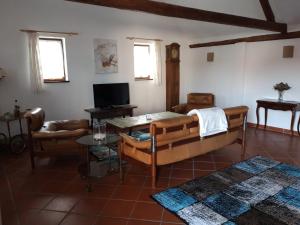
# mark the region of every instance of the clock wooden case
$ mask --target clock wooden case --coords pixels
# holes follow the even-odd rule
[[[172,107],[178,105],[179,103],[180,78],[180,45],[177,43],[173,43],[171,44],[166,46],[166,109],[167,111],[171,111]]]

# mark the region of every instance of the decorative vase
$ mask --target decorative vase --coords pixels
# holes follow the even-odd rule
[[[283,91],[278,91],[278,101],[283,101]]]

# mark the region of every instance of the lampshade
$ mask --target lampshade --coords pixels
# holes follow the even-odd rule
[[[7,76],[7,75],[6,71],[2,68],[0,66],[0,79],[1,79]]]

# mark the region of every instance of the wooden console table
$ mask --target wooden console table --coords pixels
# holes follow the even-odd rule
[[[257,100],[256,117],[257,115],[257,128],[259,125],[259,119],[260,121],[259,114],[259,110],[261,107],[265,109],[265,115],[264,128],[266,129],[267,122],[268,116],[268,109],[286,111],[291,111],[292,113],[290,128],[290,129],[292,136],[294,132],[293,130],[296,112],[299,111],[300,111],[300,102],[292,101],[280,101],[273,99],[263,99],[261,100]],[[300,123],[300,117],[298,122],[297,129],[299,135],[300,133],[300,129],[299,131]]]
[[[125,105],[123,106],[118,106],[106,109],[104,108],[97,108],[85,109],[86,112],[90,113],[91,121],[91,127],[93,127],[93,123],[94,119],[98,119],[99,120],[104,119],[117,117],[121,116],[125,117],[126,116],[133,116],[133,109],[137,108],[137,106],[133,105]]]

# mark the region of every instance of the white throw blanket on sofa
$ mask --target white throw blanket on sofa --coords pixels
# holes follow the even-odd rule
[[[199,131],[200,137],[203,137],[212,135],[223,132],[226,132],[228,128],[228,125],[225,113],[223,109],[216,107],[211,108],[199,109],[194,109],[190,111],[187,115],[191,116],[196,114],[198,116],[199,120],[199,125],[200,129]]]

